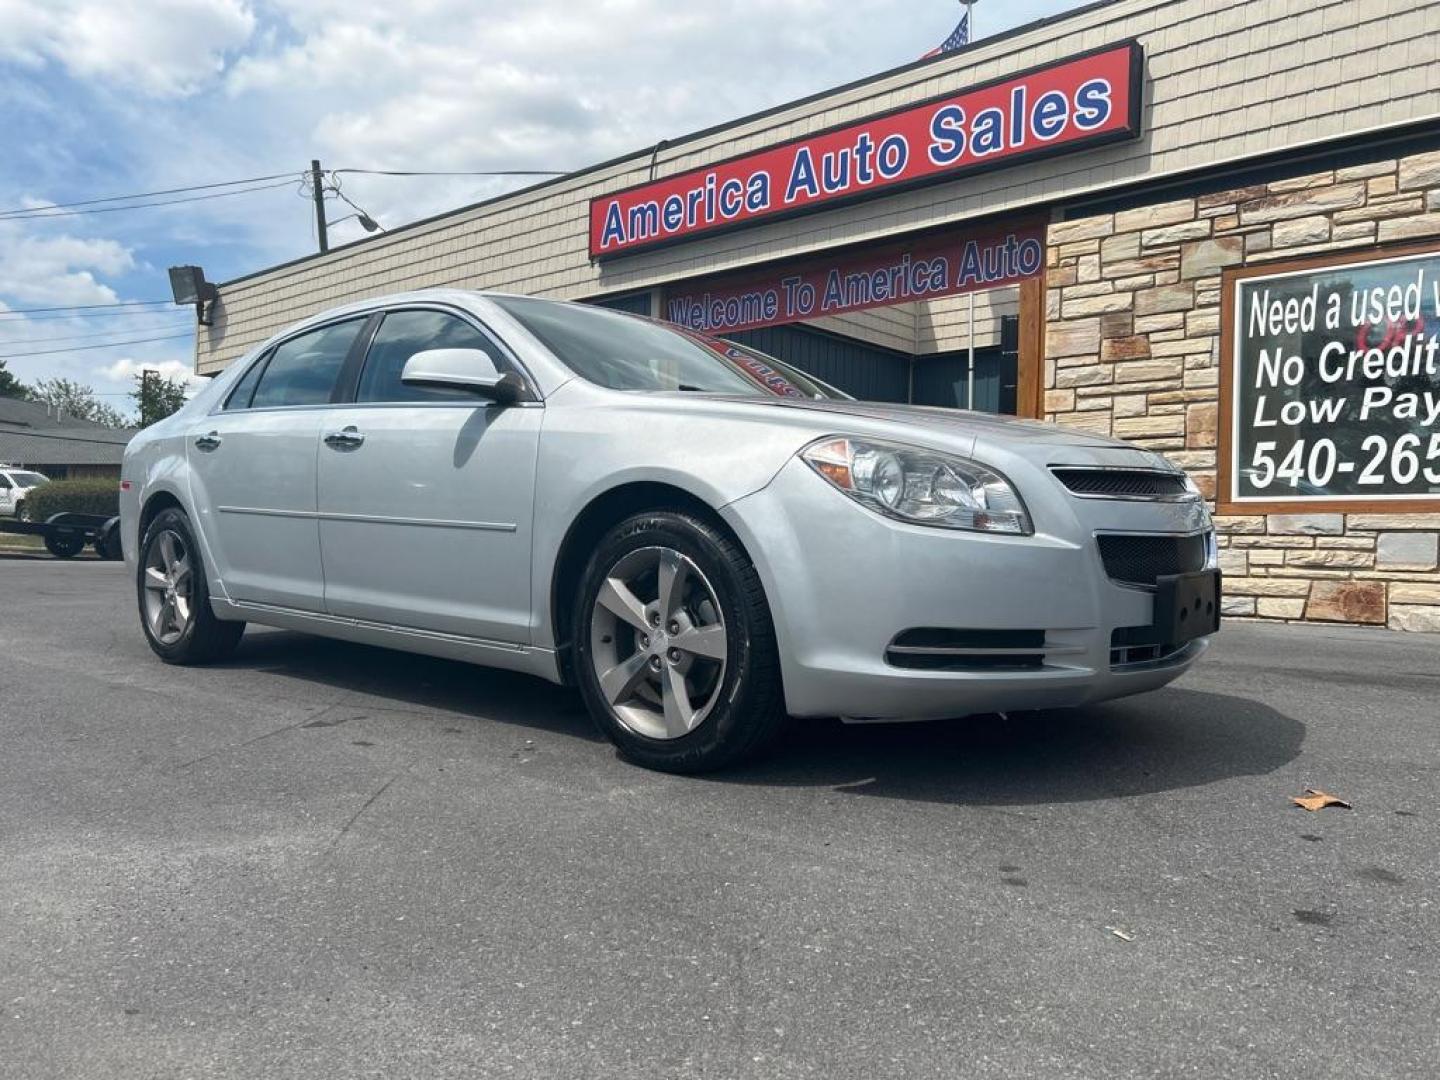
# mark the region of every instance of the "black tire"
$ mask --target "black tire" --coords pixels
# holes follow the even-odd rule
[[[85,547],[84,533],[51,531],[44,536],[43,543],[48,552],[56,558],[69,559],[79,554]]]
[[[212,612],[204,563],[187,516],[183,511],[173,507],[161,511],[150,523],[140,544],[136,582],[138,607],[142,629],[151,648],[166,663],[185,665],[203,664],[218,661],[230,655],[241,640],[245,627],[243,622],[219,620]],[[152,549],[166,532],[177,534],[189,554],[192,580],[189,597],[190,618],[176,641],[162,642],[152,630],[146,608],[146,573]]]
[[[28,512],[24,500],[21,500],[16,503],[14,511],[14,516],[17,521],[29,521]]]
[[[637,514],[618,524],[597,545],[582,576],[573,614],[574,668],[579,687],[592,718],[625,758],[641,766],[672,773],[698,773],[722,768],[757,754],[780,732],[786,719],[775,633],[761,583],[750,558],[735,541],[707,521],[685,513],[658,511]],[[678,552],[700,570],[723,618],[726,661],[707,715],[687,734],[664,738],[647,737],[626,725],[601,689],[592,637],[596,603],[605,580],[627,555],[654,547]]]
[[[103,529],[93,544],[96,553],[101,559],[109,561],[118,561],[124,558],[118,526]]]

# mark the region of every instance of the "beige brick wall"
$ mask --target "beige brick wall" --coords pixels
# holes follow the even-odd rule
[[[1440,88],[1431,59],[1440,28],[1440,5],[1427,0],[1237,0],[1225,3],[1184,0],[1116,0],[940,60],[907,69],[670,147],[658,154],[657,175],[664,176],[1134,37],[1146,53],[1144,136],[1138,140],[995,171],[601,264],[591,264],[587,252],[588,199],[649,178],[649,150],[607,168],[363,242],[223,287],[213,328],[202,331],[197,343],[197,370],[211,374],[287,324],[345,301],[437,284],[498,289],[571,298],[643,288],[786,256],[1060,202],[1114,187],[1289,148],[1295,149],[1378,127],[1407,124],[1440,116]]]
[[[1161,452],[1187,469],[1212,501],[1216,483],[1220,290],[1222,269],[1388,242],[1433,239],[1440,251],[1440,152],[1305,175],[1294,179],[1053,224],[1049,227],[1044,410],[1057,423],[1126,439]],[[1218,517],[1229,615],[1265,619],[1360,623],[1440,632],[1440,514],[1317,513]]]

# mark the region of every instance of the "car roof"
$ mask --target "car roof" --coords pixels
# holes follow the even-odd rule
[[[287,327],[276,336],[287,336],[291,333],[309,326],[385,308],[418,302],[441,303],[462,306],[477,299],[506,298],[541,300],[552,303],[575,303],[550,297],[538,297],[496,290],[465,289],[449,287],[433,287],[371,297],[327,309]]]

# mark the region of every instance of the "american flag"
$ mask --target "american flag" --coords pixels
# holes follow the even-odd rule
[[[960,48],[969,43],[969,14],[967,10],[949,36],[936,48],[924,54],[923,59],[940,55]]]

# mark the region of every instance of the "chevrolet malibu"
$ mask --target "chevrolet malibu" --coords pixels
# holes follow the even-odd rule
[[[674,772],[716,768],[759,750],[791,715],[894,721],[1079,705],[1162,687],[1193,664],[1218,626],[1219,580],[1211,521],[1196,488],[1160,456],[1110,439],[986,414],[853,401],[762,354],[650,320],[573,303],[444,289],[363,301],[298,323],[238,360],[174,416],[143,431],[129,444],[122,476],[123,545],[148,643],[165,662],[190,665],[227,657],[250,622],[517,670],[576,686],[599,726],[633,762]]]

